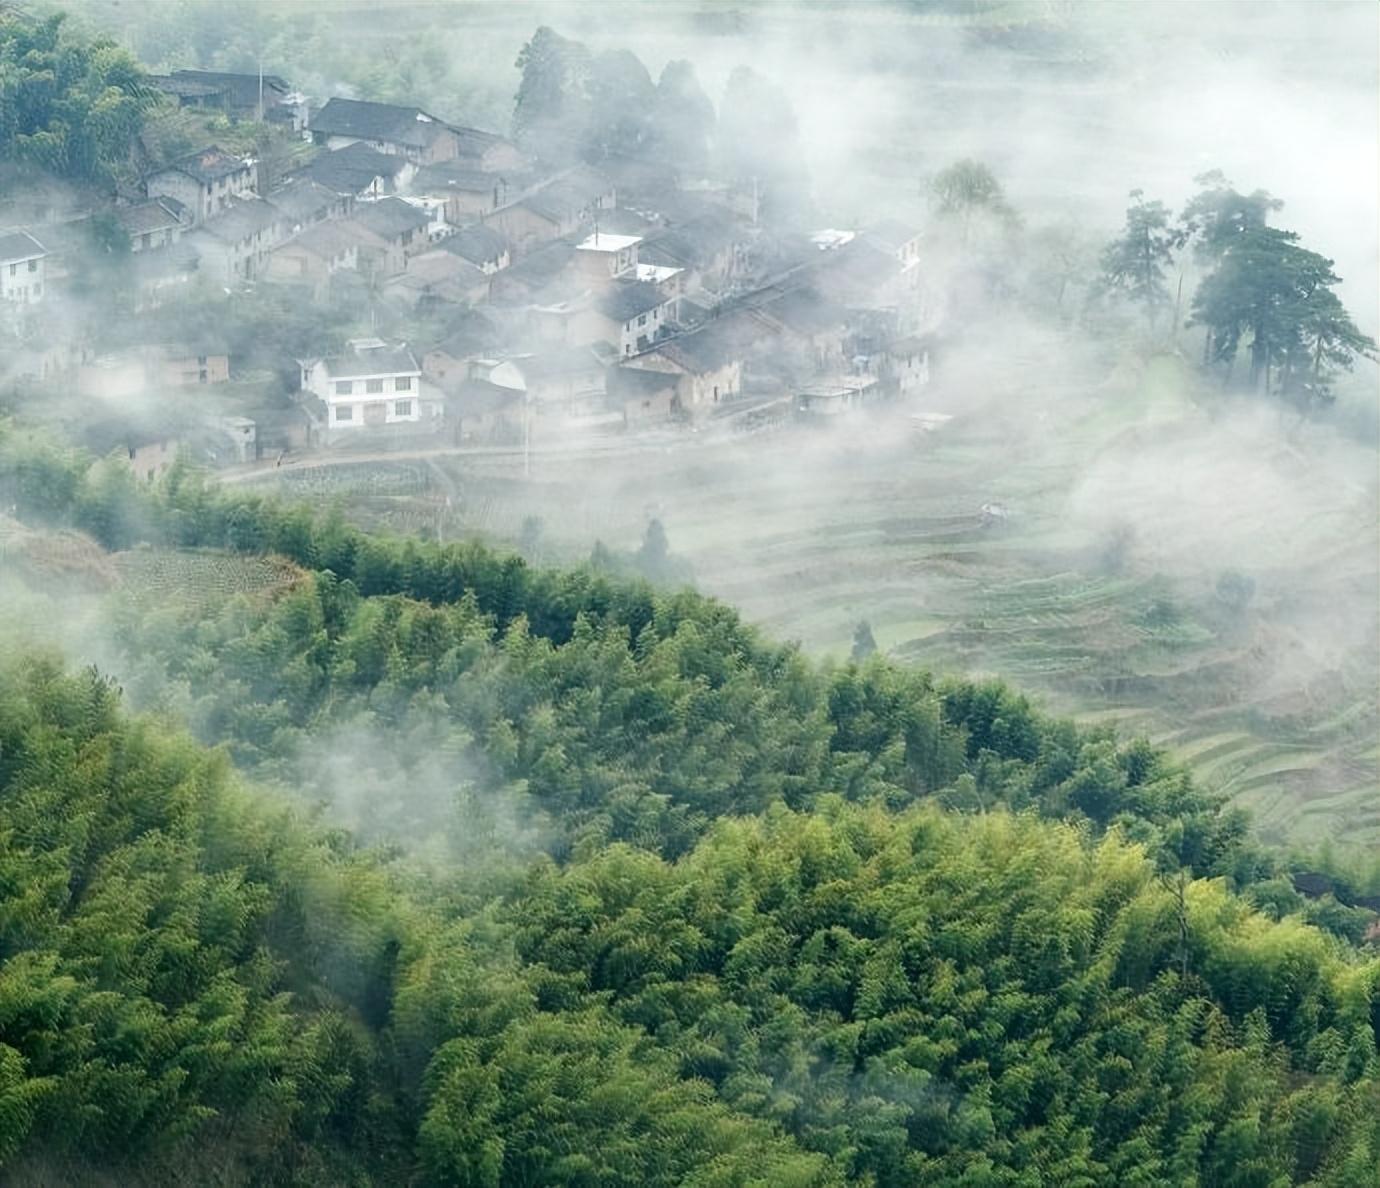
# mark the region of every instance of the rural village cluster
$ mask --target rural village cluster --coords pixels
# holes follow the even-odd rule
[[[602,434],[749,429],[800,416],[825,420],[872,401],[911,396],[929,382],[929,322],[918,229],[890,220],[848,230],[790,231],[764,220],[755,191],[626,156],[558,169],[529,158],[502,135],[456,125],[419,108],[333,97],[316,106],[279,77],[180,70],[152,81],[180,105],[275,126],[294,147],[288,167],[267,178],[263,163],[208,144],[149,173],[139,194],[121,193],[103,207],[38,195],[0,211],[0,303],[11,326],[29,326],[8,375],[118,402],[122,394],[159,393],[159,412],[121,420],[93,445],[125,455],[139,478],[155,478],[183,451],[205,464],[230,465],[343,446],[503,446],[562,443]],[[153,341],[104,354],[45,314],[84,268],[83,220],[112,216],[128,239],[130,298],[136,310],[151,310],[207,293],[253,299],[276,288],[308,307],[352,290],[362,303],[425,316],[429,341],[403,341],[376,333],[295,361],[301,381],[293,390],[238,392],[227,347],[215,341]]]

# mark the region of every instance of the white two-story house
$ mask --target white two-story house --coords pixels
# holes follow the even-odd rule
[[[421,367],[406,343],[391,345],[375,338],[352,340],[343,354],[330,358],[300,360],[302,390],[319,398],[325,407],[326,435],[328,442],[365,429],[423,429],[440,416],[441,404],[423,385]]]
[[[43,299],[46,286],[45,271],[46,250],[40,242],[27,232],[0,233],[0,300],[21,304],[35,304]]]

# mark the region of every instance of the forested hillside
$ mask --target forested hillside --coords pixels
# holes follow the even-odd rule
[[[25,433],[0,429],[0,500],[39,542],[80,530],[101,545],[52,605],[74,611],[87,583],[125,684],[22,654],[0,669],[0,1065],[0,1153],[10,1183],[536,1184],[1380,1184],[1380,965],[1345,910],[1300,899],[1274,857],[1158,751],[1048,719],[1002,685],[937,680],[879,659],[830,668],[765,639],[718,602],[580,571],[541,570],[472,544],[442,546],[368,536],[335,517],[216,491],[182,468],[152,487]],[[41,546],[5,547],[6,591],[45,581]],[[244,778],[304,792],[300,810]],[[170,725],[180,718],[220,751],[207,751]],[[121,696],[159,711],[131,717]]]

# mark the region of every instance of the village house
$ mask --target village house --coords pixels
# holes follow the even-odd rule
[[[43,300],[46,285],[45,266],[46,248],[28,232],[18,231],[0,234],[0,300],[21,305],[33,305]]]
[[[893,219],[887,219],[871,225],[863,232],[862,238],[873,243],[893,256],[903,270],[911,268],[918,264],[920,255],[921,235],[919,229]]]
[[[103,401],[124,400],[157,393],[167,388],[189,388],[229,382],[229,357],[222,345],[208,343],[192,347],[185,345],[138,346],[88,359],[76,367],[72,377],[72,386],[77,395]]]
[[[310,180],[338,194],[360,199],[376,199],[408,189],[417,167],[404,156],[380,152],[361,141],[336,150],[321,153],[299,171],[298,178]]]
[[[131,253],[145,252],[177,242],[190,224],[190,212],[176,199],[166,196],[129,206],[117,207],[114,212],[116,220],[129,238],[129,249]]]
[[[703,288],[720,289],[742,272],[746,240],[732,220],[725,216],[706,214],[686,223],[649,234],[638,249],[641,263],[682,270],[679,285],[681,292],[693,292]]]
[[[442,387],[451,386],[470,374],[469,365],[471,361],[498,353],[501,337],[498,329],[486,314],[477,310],[469,310],[460,315],[444,337],[424,353],[422,362],[424,378]]]
[[[177,98],[181,106],[215,107],[238,119],[269,119],[282,108],[281,117],[299,131],[305,124],[305,100],[281,77],[271,74],[219,72],[180,68],[164,76],[154,76],[149,80],[155,88]]]
[[[610,369],[607,380],[609,400],[620,409],[625,426],[631,429],[659,422],[669,421],[677,415],[678,376],[667,372],[619,366]]]
[[[878,393],[878,379],[870,375],[845,375],[837,377],[818,379],[797,389],[796,408],[801,415],[810,418],[831,419],[853,412],[875,398]]]
[[[72,374],[86,357],[86,352],[79,344],[66,338],[56,338],[50,341],[38,341],[16,348],[12,346],[7,348],[6,365],[0,379],[0,385],[13,386],[19,381],[46,381]]]
[[[490,175],[511,172],[519,172],[528,168],[528,163],[522,154],[512,142],[498,134],[467,127],[451,126],[450,130],[455,138],[456,148],[455,161],[470,170]]]
[[[261,272],[271,251],[281,239],[282,217],[274,207],[262,199],[254,198],[238,202],[187,234],[184,241],[197,252],[200,272],[216,284],[228,286],[255,279]]]
[[[525,391],[475,374],[460,381],[445,395],[445,419],[452,444],[513,444],[522,440],[529,427],[524,421],[528,411]]]
[[[827,372],[844,369],[846,361],[844,345],[848,334],[848,312],[808,285],[784,289],[768,288],[755,293],[745,305],[765,329],[764,339],[776,338],[782,346],[777,352],[783,367]]]
[[[454,159],[459,152],[459,139],[454,131],[442,121],[418,108],[332,97],[311,120],[310,129],[314,143],[330,149],[337,149],[361,142],[385,154],[398,155],[418,165]]]
[[[415,195],[445,201],[447,220],[455,226],[469,223],[527,195],[538,187],[540,179],[527,172],[497,173],[482,172],[467,165],[458,159],[421,167],[410,181],[409,191]]]
[[[596,228],[593,233],[575,245],[574,262],[579,273],[586,280],[597,283],[632,274],[634,278],[638,267],[638,247],[642,236],[602,233]]]
[[[339,193],[306,177],[301,177],[272,192],[264,199],[279,211],[286,233],[293,234],[320,223],[347,217],[354,210],[355,200],[353,193]]]
[[[490,291],[490,300],[496,304],[521,304],[544,299],[549,304],[564,296],[574,294],[558,292],[562,287],[562,282],[573,267],[574,247],[570,242],[557,240],[520,257],[508,267],[494,273]]]
[[[423,232],[429,244],[434,245],[449,237],[454,231],[454,227],[448,222],[445,203],[441,200],[410,195],[403,195],[399,199],[426,215],[427,219]]]
[[[511,242],[521,249],[569,236],[583,228],[592,226],[601,211],[614,206],[617,195],[612,185],[593,170],[581,168],[563,174],[525,197],[484,216],[483,221],[497,227]]]
[[[429,427],[441,412],[437,401],[423,388],[421,368],[407,344],[390,345],[377,338],[352,340],[343,354],[332,358],[300,360],[301,388],[322,401],[327,411],[326,432],[329,442],[369,429],[417,430]]]
[[[257,167],[254,162],[238,158],[212,145],[183,157],[151,175],[146,182],[146,191],[149,198],[170,197],[181,203],[190,213],[192,224],[199,225],[221,213],[237,198],[253,195],[257,189]]]
[[[601,342],[609,343],[620,357],[629,356],[648,347],[666,332],[673,304],[652,285],[630,279],[617,279],[595,289],[573,285],[568,279],[550,287],[539,300],[527,306],[527,322],[533,337],[540,343],[578,346]],[[494,276],[495,287],[515,268]]]
[[[711,322],[694,331],[663,340],[651,348],[624,361],[622,369],[638,369],[658,371],[675,377],[675,397],[671,411],[685,413],[697,419],[710,415],[718,405],[737,398],[742,393],[743,373],[743,357],[731,325]]]
[[[385,295],[399,299],[416,309],[447,305],[469,306],[484,300],[488,295],[489,275],[455,254],[437,249],[413,257],[409,260],[403,273],[390,279],[384,287]]]
[[[442,241],[441,247],[487,273],[492,274],[507,268],[511,262],[511,252],[508,242],[500,232],[485,224],[477,223],[459,229]]]
[[[344,226],[335,222],[326,222],[305,228],[273,249],[264,276],[270,281],[308,285],[315,300],[323,299],[328,289],[331,276],[343,270],[355,270],[358,266],[358,239]]]
[[[596,297],[595,308],[612,326],[612,333],[599,333],[598,340],[613,342],[621,356],[629,356],[646,349],[660,338],[672,320],[674,301],[666,297],[655,285],[635,280],[616,280]]]
[[[537,353],[509,356],[509,362],[520,376],[535,418],[567,427],[605,412],[607,391],[606,374],[615,357],[608,343],[595,343],[573,347],[563,347]]]
[[[127,277],[134,294],[134,309],[140,311],[156,308],[185,294],[199,273],[200,257],[195,247],[184,237],[174,243],[142,250],[129,258]]]
[[[388,244],[390,253],[385,271],[389,274],[402,271],[407,257],[429,250],[431,246],[426,234],[429,218],[428,214],[394,196],[371,202],[362,202],[357,205],[350,222],[364,228]]]
[[[882,378],[893,386],[897,395],[903,398],[913,396],[930,383],[930,361],[929,340],[917,335],[909,335],[887,344],[883,356]]]

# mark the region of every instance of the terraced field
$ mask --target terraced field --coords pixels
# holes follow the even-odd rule
[[[159,604],[171,599],[193,604],[209,603],[240,594],[252,595],[276,592],[292,584],[302,571],[284,558],[245,556],[210,550],[182,550],[141,548],[109,555],[123,591],[138,604]]]
[[[1190,369],[1168,356],[1061,389],[1033,356],[985,379],[980,395],[960,372],[936,386],[924,407],[956,415],[940,434],[917,437],[899,408],[823,432],[797,428],[749,439],[655,447],[598,460],[539,453],[525,481],[517,458],[461,456],[432,459],[420,484],[417,463],[375,463],[354,491],[338,472],[326,481],[360,521],[452,538],[467,533],[517,543],[530,516],[540,518],[538,560],[584,558],[597,539],[619,549],[635,548],[650,517],[663,520],[673,551],[691,560],[699,587],[727,599],[771,631],[823,655],[846,656],[857,621],[868,620],[881,647],[900,659],[938,669],[998,674],[1039,695],[1050,708],[1148,736],[1177,750],[1203,780],[1252,807],[1266,836],[1371,844],[1380,839],[1380,778],[1377,774],[1377,536],[1372,455],[1328,432],[1225,411],[1195,388]],[[1243,576],[1251,591],[1244,602],[1218,593],[1219,578]]]

